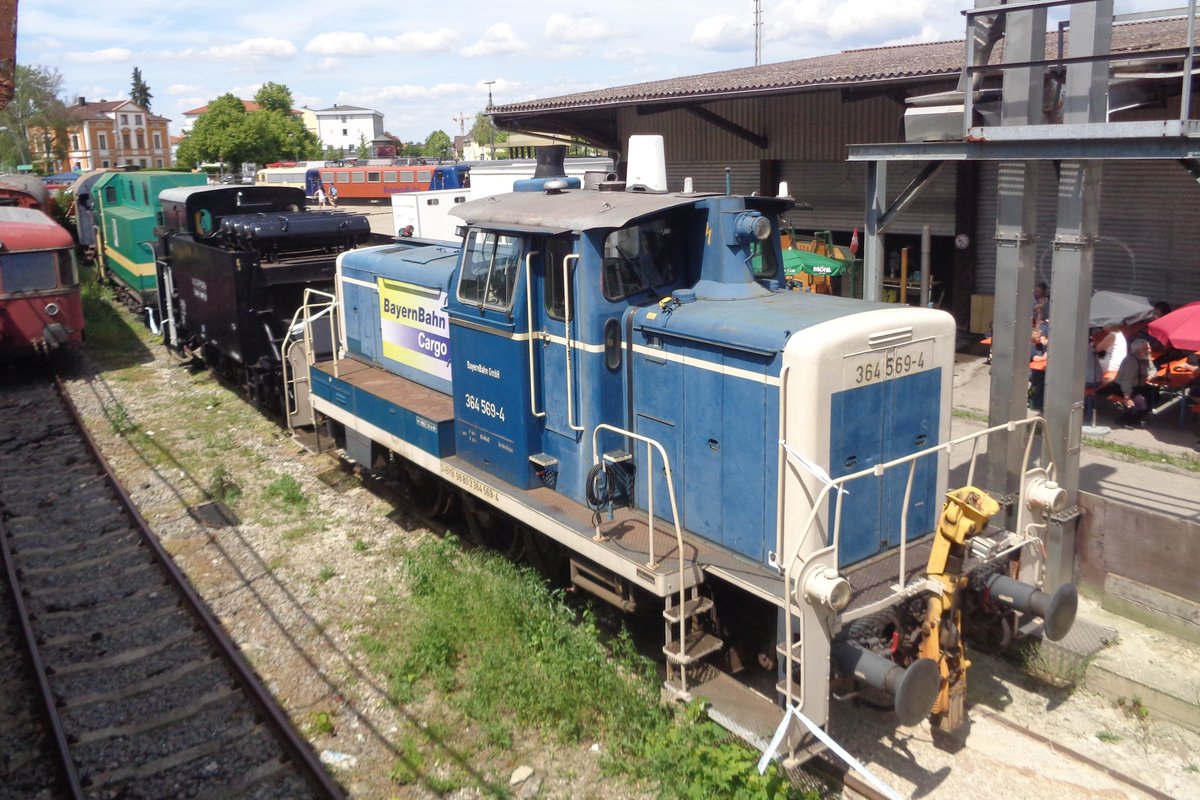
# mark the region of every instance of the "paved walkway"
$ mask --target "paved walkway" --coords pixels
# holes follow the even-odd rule
[[[1097,425],[1112,427],[1105,436],[1086,437],[1080,460],[1080,489],[1144,509],[1200,522],[1200,471],[1190,471],[1177,462],[1193,461],[1200,467],[1200,451],[1196,434],[1199,418],[1192,413],[1181,427],[1177,407],[1149,419],[1145,427],[1128,430],[1115,427],[1116,413],[1105,404],[1097,414]],[[982,357],[959,353],[955,369],[953,406],[959,412],[953,421],[954,436],[984,428],[990,394],[990,368]]]

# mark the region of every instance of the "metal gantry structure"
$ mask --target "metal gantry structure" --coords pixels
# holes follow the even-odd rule
[[[1052,585],[1073,580],[1086,355],[1095,243],[1098,237],[1101,169],[1106,160],[1174,159],[1200,182],[1200,126],[1193,100],[1197,0],[1184,7],[1114,17],[1114,0],[1038,0],[1001,4],[980,0],[966,12],[966,57],[958,91],[946,107],[961,110],[962,127],[942,140],[849,146],[849,160],[867,164],[866,231],[864,254],[864,297],[880,300],[883,292],[884,236],[888,226],[946,161],[1000,161],[995,245],[997,252],[989,426],[1025,417],[1030,305],[1035,279],[1037,161],[1054,161],[1058,171],[1056,226],[1052,247],[1053,329],[1049,344],[1046,392],[1047,443],[1059,463],[1057,481],[1067,491],[1067,510],[1051,517],[1045,542],[1049,556],[1046,579]],[[1163,102],[1160,119],[1111,120],[1108,100],[1111,77],[1118,67],[1130,74],[1179,75],[1179,90]],[[1181,47],[1114,53],[1110,47],[1114,23],[1167,17],[1186,18],[1186,43]],[[992,442],[987,456],[990,489],[1013,497],[1019,486],[1021,453],[1013,446]],[[899,161],[929,162],[924,171],[889,204],[887,186],[888,164]],[[981,124],[977,111],[988,76],[1000,75],[999,124]],[[1055,42],[1047,11],[1057,8],[1069,9],[1069,20],[1058,24],[1059,52],[1047,58],[1047,41]],[[993,49],[1002,37],[1005,47],[998,63],[990,63]]]

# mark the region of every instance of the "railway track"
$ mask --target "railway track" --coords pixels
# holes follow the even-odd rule
[[[59,390],[44,380],[0,393],[0,547],[14,623],[5,630],[23,640],[31,669],[25,677],[2,671],[3,687],[40,700],[40,714],[28,707],[9,709],[2,741],[22,743],[0,760],[0,796],[103,798],[341,798],[343,794],[290,723],[134,509]],[[21,691],[24,679],[36,686],[35,692]]]

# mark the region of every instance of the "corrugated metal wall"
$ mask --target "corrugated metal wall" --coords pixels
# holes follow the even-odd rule
[[[691,177],[693,182],[693,191],[725,193],[726,189],[726,167],[730,170],[730,182],[733,194],[742,194],[746,195],[759,191],[760,165],[758,161],[750,162],[741,161],[722,164],[707,162],[668,162],[666,170],[669,191],[683,191],[684,178]]]
[[[847,156],[846,144],[899,141],[904,105],[887,94],[877,94],[859,99],[844,95],[839,89],[757,98],[722,100],[703,104],[705,109],[749,131],[767,138],[768,149],[764,150],[683,110],[643,115],[630,108],[618,111],[618,123],[622,144],[633,134],[663,134],[668,161],[721,163],[764,159],[816,161],[843,161]]]
[[[1176,305],[1200,299],[1200,195],[1200,185],[1174,161],[1108,161],[1102,168],[1100,233],[1095,252],[1093,288],[1135,293]],[[994,245],[999,164],[986,162],[980,170],[979,218],[976,285],[975,294],[993,294],[995,287],[996,251]],[[1052,163],[1041,165],[1036,234],[1036,280],[1050,282],[1056,203],[1057,178]]]
[[[811,212],[795,211],[788,215],[802,229],[847,231],[864,227],[866,195],[866,165],[862,163],[814,163],[789,161],[782,165],[782,174],[791,196],[814,207]],[[931,224],[933,236],[953,236],[955,232],[955,184],[956,164],[945,164],[935,175],[920,195],[896,219],[888,232],[900,234],[920,234],[924,224]],[[888,167],[888,199],[894,199],[924,167],[924,163],[896,162]]]

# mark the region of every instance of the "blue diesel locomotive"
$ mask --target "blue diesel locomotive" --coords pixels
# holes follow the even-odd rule
[[[290,342],[288,397],[311,393],[312,421],[334,429],[347,454],[369,469],[398,463],[429,495],[456,488],[476,529],[522,531],[565,552],[573,583],[626,610],[651,601],[662,605],[667,694],[678,699],[703,698],[712,717],[756,746],[802,760],[828,719],[830,698],[862,691],[891,699],[902,724],[914,724],[929,715],[942,730],[963,724],[967,663],[960,634],[964,619],[1009,635],[1041,625],[1049,639],[1063,636],[1074,619],[1074,588],[1042,592],[1040,533],[1047,516],[1063,504],[1050,462],[1028,467],[1012,533],[992,523],[1000,504],[974,485],[948,491],[949,452],[961,443],[950,440],[955,321],[942,311],[789,291],[783,279],[778,221],[790,198],[666,192],[660,138],[630,148],[658,156],[646,164],[630,161],[627,182],[536,176],[502,195],[460,205],[462,243],[420,247],[384,246],[341,253],[334,295],[311,294]],[[1033,436],[1041,421],[1033,418],[985,434]],[[313,354],[311,342],[332,340],[330,355]]]

